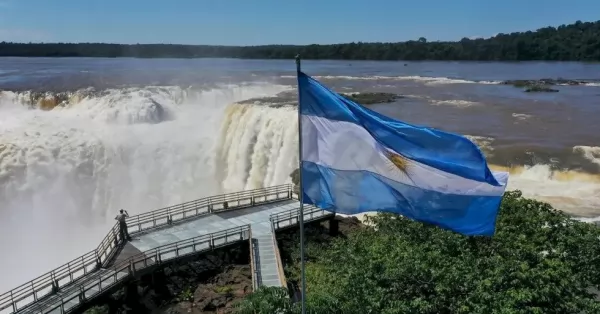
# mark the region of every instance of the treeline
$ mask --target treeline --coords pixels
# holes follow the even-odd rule
[[[309,45],[305,46],[283,45],[250,46],[244,47],[195,45],[145,44],[127,45],[95,43],[18,43],[0,42],[0,56],[45,57],[127,57],[150,58],[211,58],[276,59],[291,59],[299,52],[304,59],[376,60],[441,60],[518,61],[532,60],[571,61],[600,61],[600,22],[577,22],[573,24],[556,27],[547,27],[532,31],[501,34],[485,39],[472,39],[464,38],[457,42],[429,42],[423,37],[417,40],[397,43],[356,43],[325,45]]]

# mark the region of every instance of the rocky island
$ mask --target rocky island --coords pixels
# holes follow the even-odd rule
[[[390,103],[394,102],[399,99],[403,98],[403,96],[391,93],[377,92],[367,92],[363,93],[341,93],[339,94],[350,100],[363,105],[368,105],[384,103]]]
[[[558,92],[559,90],[550,87],[553,86],[577,86],[584,85],[590,83],[589,81],[578,80],[558,78],[559,79],[543,78],[542,79],[532,80],[507,80],[500,83],[503,85],[511,85],[518,88],[523,88],[525,92]]]
[[[362,92],[346,93],[338,92],[338,94],[350,100],[363,105],[369,105],[385,103],[392,103],[405,97],[397,94],[382,92]],[[265,97],[253,98],[238,102],[238,104],[245,104],[264,105],[277,108],[287,106],[297,106],[298,101],[296,92],[291,92],[285,91],[273,97]]]

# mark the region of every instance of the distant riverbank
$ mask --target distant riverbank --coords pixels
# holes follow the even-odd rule
[[[132,45],[100,43],[0,43],[0,56],[27,57],[93,57],[174,58],[229,58],[252,59],[291,59],[300,54],[306,59],[339,60],[432,60],[525,61],[539,60],[548,61],[600,61],[600,50],[596,48],[600,43],[600,21],[586,22],[577,21],[573,24],[542,28],[535,31],[500,34],[490,38],[465,38],[455,42],[430,42],[424,37],[405,42],[393,43],[352,43],[325,45],[272,45],[239,47],[231,46],[152,44],[138,44]]]

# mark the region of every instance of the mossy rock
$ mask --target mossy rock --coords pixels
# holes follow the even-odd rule
[[[559,90],[553,89],[547,86],[535,85],[533,86],[528,87],[530,88],[525,89],[525,92],[559,92],[557,91]]]
[[[549,86],[558,85],[578,85],[584,83],[580,81],[557,79],[540,79],[538,80],[510,80],[502,82],[502,84],[507,85],[512,85],[518,88],[524,88],[524,92],[558,92],[559,90],[551,88]]]
[[[521,88],[525,87],[551,85],[565,85],[574,86],[586,84],[586,81],[566,79],[560,78],[556,79],[546,78],[531,80],[507,80],[502,82],[501,84],[508,85],[512,85],[512,86]]]
[[[213,288],[214,291],[219,294],[224,294],[228,295],[233,293],[234,289],[233,287],[229,286],[218,286]]]
[[[256,102],[260,103],[277,104],[284,104],[290,101],[289,100],[289,99],[279,96],[273,96],[271,97],[260,97],[239,101],[238,104],[255,104]],[[293,99],[292,102],[294,101]]]
[[[362,105],[366,105],[382,103],[390,103],[396,101],[396,100],[404,97],[396,94],[390,93],[368,92],[370,93],[361,93],[343,94],[339,94],[346,98]]]
[[[82,313],[87,314],[109,314],[110,312],[108,305],[103,305],[101,306],[95,306],[88,309],[84,312]]]
[[[365,93],[338,93],[342,96],[361,105],[368,105],[382,103],[390,103],[395,101],[398,99],[403,98],[403,96],[391,93],[375,92],[367,92]],[[285,93],[280,93],[279,95],[271,97],[265,97],[253,98],[236,102],[239,104],[262,104],[277,108],[285,106],[297,106],[297,97],[295,94]]]
[[[533,85],[535,85],[537,82],[534,80],[506,80],[508,81],[504,81],[500,84],[507,85],[511,85],[515,87],[521,88],[526,87]]]
[[[300,173],[299,168],[296,168],[296,169],[291,172],[293,173],[290,173],[290,176],[294,185],[298,185],[300,180]]]

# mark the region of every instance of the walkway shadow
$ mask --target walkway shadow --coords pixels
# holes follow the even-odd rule
[[[126,242],[125,245],[120,247],[115,256],[111,262],[108,266],[112,266],[117,265],[132,258],[133,257],[138,257],[135,259],[142,260],[147,256],[144,255],[140,256],[136,256],[144,252],[142,252],[138,249],[129,242]]]
[[[283,200],[285,201],[280,201],[272,203],[257,205],[254,207],[250,207],[236,210],[232,210],[220,213],[215,213],[214,215],[221,218],[226,219],[236,218],[242,216],[259,212],[274,208],[285,206],[285,205],[297,203],[299,201],[293,200]]]

